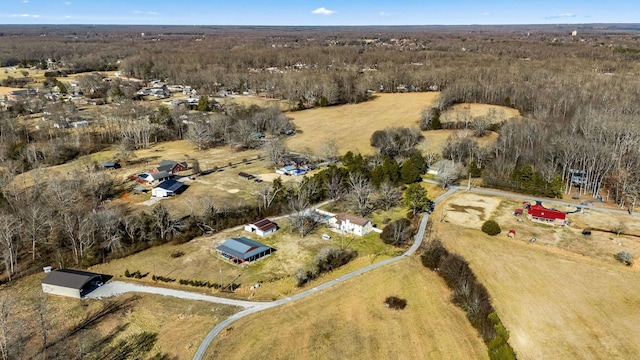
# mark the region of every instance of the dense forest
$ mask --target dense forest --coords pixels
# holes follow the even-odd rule
[[[342,170],[333,168],[298,188],[266,187],[254,206],[236,208],[212,203],[204,213],[182,219],[161,206],[147,213],[130,214],[128,209],[106,207],[103,202],[122,191],[122,183],[88,163],[71,178],[37,182],[27,188],[16,186],[14,176],[26,171],[65,162],[108,147],[116,147],[119,157],[126,161],[132,150],[149,147],[153,142],[188,138],[199,148],[230,145],[242,148],[262,147],[275,164],[287,153],[279,136],[295,127],[278,108],[220,107],[213,98],[221,93],[249,93],[287,101],[294,110],[367,101],[374,92],[441,91],[436,109],[425,109],[422,130],[439,129],[438,115],[459,102],[486,103],[517,108],[525,118],[478,129],[478,122],[461,123],[480,136],[493,129],[500,137],[491,147],[481,147],[475,137],[451,138],[440,157],[451,161],[461,169],[456,175],[482,177],[484,185],[553,197],[575,190],[600,198],[605,190],[621,207],[633,208],[640,189],[640,111],[638,79],[640,72],[640,41],[637,30],[613,26],[582,26],[576,28],[567,26],[306,28],[252,27],[187,27],[33,26],[0,28],[0,66],[48,70],[48,87],[58,84],[57,80],[74,73],[95,72],[81,77],[78,84],[92,97],[111,103],[93,122],[94,126],[76,131],[61,131],[41,124],[38,128],[25,125],[25,116],[42,112],[69,122],[82,118],[74,104],[37,98],[18,100],[0,112],[0,163],[2,167],[2,197],[0,215],[0,244],[4,261],[5,279],[37,269],[43,264],[88,265],[167,241],[181,241],[205,232],[216,231],[261,215],[299,211],[312,201],[365,191],[368,197],[351,196],[356,210],[363,215],[387,195],[399,204],[398,186],[416,181],[415,171],[432,163],[411,150],[421,136],[410,129],[395,129],[396,136],[380,132],[370,141],[380,152],[371,158],[347,153]],[[135,94],[140,86],[128,81],[126,77],[191,86],[204,96],[196,107],[152,108],[143,105]],[[104,82],[99,72],[116,70],[125,76],[120,82]],[[404,138],[409,146],[388,146],[388,139]],[[267,133],[270,141],[255,141],[255,133]],[[6,85],[22,86],[16,79]]]

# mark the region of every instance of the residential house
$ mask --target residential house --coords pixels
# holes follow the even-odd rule
[[[242,263],[254,261],[272,253],[276,250],[268,246],[245,237],[239,238],[231,238],[226,240],[220,245],[215,250],[223,257],[235,263]]]
[[[253,223],[244,225],[244,230],[250,232],[255,233],[256,235],[264,237],[275,232],[278,228],[277,224],[272,221],[268,219],[263,219]]]
[[[373,225],[371,221],[365,218],[357,216],[344,213],[339,213],[329,219],[329,225],[334,228],[343,233],[352,233],[356,235],[362,236],[367,234],[373,230]]]
[[[166,171],[161,171],[159,172],[149,172],[141,174],[138,175],[138,179],[142,180],[139,182],[145,182],[148,184],[152,184],[162,182],[171,179],[174,175]]]
[[[183,171],[187,170],[188,168],[187,162],[178,162],[170,160],[162,160],[159,164],[155,169],[150,172],[154,173],[163,172],[167,172],[173,174]]]

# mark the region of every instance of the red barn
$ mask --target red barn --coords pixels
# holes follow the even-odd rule
[[[536,204],[529,207],[528,212],[528,216],[531,220],[554,224],[566,225],[567,221],[566,217],[566,213],[556,210],[548,209],[541,205]]]

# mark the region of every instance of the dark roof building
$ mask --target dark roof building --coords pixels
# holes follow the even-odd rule
[[[51,270],[42,282],[42,290],[46,293],[77,298],[81,298],[89,292],[97,287],[101,286],[104,280],[101,274],[72,269]]]
[[[187,163],[185,162],[178,162],[170,160],[162,160],[159,164],[155,170],[155,172],[166,172],[174,174],[188,169]]]
[[[175,195],[184,185],[182,182],[171,179],[172,180],[166,180],[156,187],[152,189],[152,196],[157,197],[166,197]]]
[[[231,238],[226,240],[220,245],[216,249],[222,257],[226,258],[236,263],[241,263],[254,261],[275,251],[273,248],[245,237],[239,238]]]

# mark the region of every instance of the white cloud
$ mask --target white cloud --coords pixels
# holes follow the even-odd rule
[[[25,13],[23,14],[13,14],[9,16],[14,17],[25,17],[38,18],[41,16],[37,14],[29,14]]]
[[[65,1],[64,4],[67,5],[71,5],[71,2],[69,1]]]
[[[546,16],[545,19],[555,19],[559,18],[576,17],[576,15],[572,13],[566,13],[562,14],[549,16]]]
[[[323,7],[321,7],[312,11],[313,14],[327,15],[331,15],[336,13],[336,11],[330,10]]]
[[[491,15],[491,13],[487,11],[486,11],[482,13],[483,16],[487,16]]]
[[[386,12],[382,11],[378,13],[380,14],[378,15],[383,16],[389,16],[390,14]]]
[[[148,11],[147,14],[152,15],[158,15],[158,13],[154,11]]]
[[[72,18],[72,16],[67,15],[63,18],[68,19]]]
[[[23,0],[22,3],[27,3],[30,1],[28,0]]]
[[[134,9],[134,13],[137,14],[141,14],[142,12],[143,11],[135,10]]]

